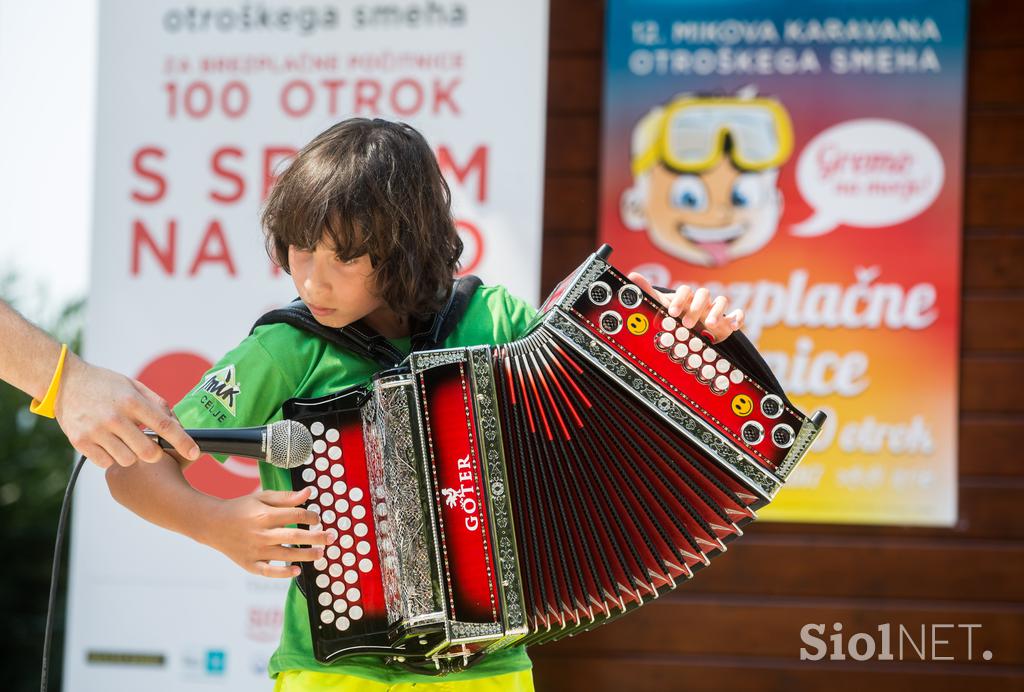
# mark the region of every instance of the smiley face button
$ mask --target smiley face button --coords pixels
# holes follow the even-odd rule
[[[643,335],[649,329],[649,322],[646,316],[640,313],[633,313],[627,318],[626,323],[627,329],[634,335]]]
[[[733,412],[738,416],[745,417],[749,415],[753,410],[753,402],[751,398],[744,394],[739,394],[732,399],[731,406]]]

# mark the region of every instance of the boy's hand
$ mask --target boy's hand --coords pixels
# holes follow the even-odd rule
[[[712,300],[707,288],[700,288],[695,291],[684,285],[680,286],[674,294],[663,293],[654,289],[648,280],[639,273],[633,272],[626,277],[643,290],[658,298],[667,309],[670,316],[679,319],[683,327],[692,328],[697,322],[701,322],[712,337],[715,343],[720,342],[742,327],[744,314],[740,308],[726,314],[730,300],[724,296],[718,296]]]
[[[263,491],[224,502],[215,526],[210,527],[207,543],[252,574],[268,577],[287,578],[297,576],[301,570],[295,564],[272,565],[270,561],[297,562],[310,562],[324,557],[324,546],[331,542],[329,534],[321,529],[313,530],[289,528],[290,524],[305,524],[317,527],[320,516],[299,506],[309,498],[309,487],[301,491]],[[289,547],[285,544],[314,546],[307,548]]]

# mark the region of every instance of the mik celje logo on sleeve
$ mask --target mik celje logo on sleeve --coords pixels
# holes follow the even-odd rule
[[[236,401],[240,391],[240,383],[237,378],[236,369],[232,363],[223,368],[211,373],[203,379],[193,392],[199,395],[203,407],[219,422],[223,422],[229,413],[233,418],[236,414]]]

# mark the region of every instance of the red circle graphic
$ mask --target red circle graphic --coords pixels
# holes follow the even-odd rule
[[[256,460],[239,457],[230,457],[223,465],[205,453],[185,470],[185,476],[194,488],[204,493],[225,499],[245,495],[259,488],[258,467]],[[172,404],[181,400],[201,378],[212,364],[200,355],[187,352],[173,352],[158,356],[149,362],[135,378]]]

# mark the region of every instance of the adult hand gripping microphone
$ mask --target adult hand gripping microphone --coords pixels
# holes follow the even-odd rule
[[[234,455],[266,460],[270,464],[283,469],[290,469],[302,465],[312,454],[313,438],[306,427],[296,421],[284,420],[269,425],[249,428],[235,428],[185,429],[186,433],[191,436],[202,452]],[[173,449],[172,445],[147,428],[143,433],[153,439],[165,450]]]

